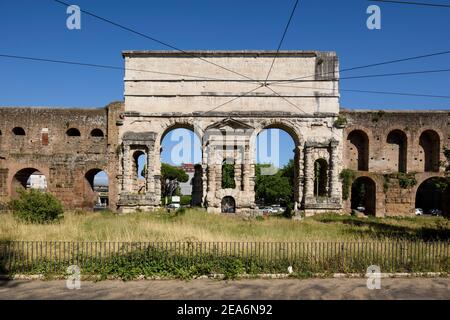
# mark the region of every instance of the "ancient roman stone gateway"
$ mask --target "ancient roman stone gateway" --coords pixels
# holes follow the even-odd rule
[[[334,52],[281,51],[278,55],[269,80],[265,79],[276,52],[270,51],[206,51],[184,52],[160,51],[125,51],[124,102],[114,102],[102,109],[80,109],[17,107],[0,107],[0,201],[5,202],[16,195],[17,188],[25,187],[30,176],[37,171],[47,177],[47,190],[62,200],[67,208],[92,209],[96,196],[93,187],[93,176],[100,171],[107,172],[109,180],[109,209],[126,213],[138,210],[152,210],[161,206],[161,141],[167,133],[176,128],[190,129],[200,138],[202,152],[201,163],[195,168],[193,204],[205,207],[210,212],[232,212],[250,215],[256,211],[255,192],[256,136],[266,128],[278,128],[287,132],[294,141],[295,188],[294,192],[295,210],[310,215],[321,212],[346,212],[363,206],[366,214],[379,216],[414,215],[415,208],[438,209],[448,215],[450,211],[450,189],[437,189],[446,176],[446,148],[450,148],[450,111],[354,111],[341,108],[339,102],[339,63]],[[225,162],[234,165],[235,188],[222,188],[222,169]],[[315,191],[315,162],[320,162],[324,174],[320,194]],[[137,158],[144,155],[146,159],[145,181],[137,181]],[[343,170],[349,179],[343,179]]]

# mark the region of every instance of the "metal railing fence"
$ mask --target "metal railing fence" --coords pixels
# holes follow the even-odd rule
[[[205,272],[219,272],[233,263],[245,273],[286,273],[289,266],[293,267],[294,272],[328,272],[332,273],[365,272],[369,265],[378,265],[382,272],[449,272],[449,241],[426,242],[420,241],[313,242],[83,242],[47,241],[2,241],[0,245],[0,274],[49,272],[62,273],[69,265],[78,265],[83,272],[94,273],[116,272],[118,268],[132,268],[141,272],[169,272],[174,268],[204,268]]]

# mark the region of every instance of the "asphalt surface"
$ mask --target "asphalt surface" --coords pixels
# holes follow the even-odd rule
[[[268,280],[261,279],[228,281],[205,279],[188,281],[174,280],[144,280],[124,282],[118,280],[98,281],[100,282],[81,281],[81,289],[68,289],[65,280],[44,281],[40,280],[0,280],[0,299],[57,299],[70,300],[87,299],[91,300],[120,299],[176,299],[189,300],[193,299],[208,300],[235,300],[258,299],[268,300],[287,299],[301,300],[320,299],[349,299],[353,300],[366,299],[429,299],[450,300],[450,278],[381,278],[381,288],[373,290],[367,289],[367,279],[362,278],[342,279],[290,279]]]

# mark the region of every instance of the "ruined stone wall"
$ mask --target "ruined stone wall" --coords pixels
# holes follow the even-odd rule
[[[110,204],[114,209],[116,196],[117,162],[116,164],[117,136],[115,120],[123,104],[114,102],[106,108],[100,109],[74,109],[2,107],[0,111],[0,201],[6,201],[15,194],[18,185],[17,177],[22,173],[26,175],[36,169],[46,176],[49,191],[62,200],[66,208],[77,208],[92,209],[95,197],[90,183],[97,172],[104,171],[108,173],[110,189]]]
[[[446,175],[444,163],[445,161],[444,148],[450,148],[450,111],[356,111],[342,110],[340,115],[348,121],[344,133],[344,161],[343,166],[356,171],[356,176],[367,176],[374,180],[377,186],[377,215],[414,215],[416,192],[421,183],[432,177],[442,177]],[[405,187],[400,185],[402,180],[413,178],[418,182],[414,185]],[[349,200],[345,205],[349,209]]]

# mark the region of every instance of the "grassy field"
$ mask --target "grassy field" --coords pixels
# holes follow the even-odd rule
[[[301,221],[295,221],[280,217],[273,217],[261,219],[250,219],[241,217],[209,214],[199,210],[188,210],[183,214],[177,215],[163,212],[145,213],[138,213],[126,215],[117,215],[109,212],[81,213],[66,213],[64,219],[57,223],[45,225],[38,225],[26,224],[16,221],[11,214],[0,214],[0,240],[80,241],[239,241],[331,241],[388,239],[395,240],[399,239],[412,240],[416,239],[429,240],[448,240],[450,235],[450,221],[444,218],[436,217],[390,218],[358,218],[345,215],[327,214],[306,218]]]

